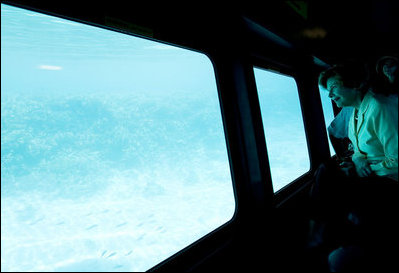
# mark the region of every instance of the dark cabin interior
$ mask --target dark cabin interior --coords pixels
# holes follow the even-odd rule
[[[308,196],[314,173],[319,164],[330,157],[317,82],[319,72],[331,64],[351,58],[359,59],[372,64],[381,56],[396,54],[399,48],[399,16],[399,3],[395,1],[288,1],[250,2],[238,1],[227,4],[191,2],[180,5],[165,2],[142,4],[126,1],[14,1],[1,2],[125,33],[139,36],[203,52],[209,56],[215,69],[237,207],[235,217],[228,223],[154,267],[149,271],[230,271],[235,269],[275,271],[303,270],[310,271],[327,271],[324,253],[307,253],[304,249],[308,225]],[[311,162],[311,170],[275,194],[273,192],[255,83],[251,68],[254,64],[293,75],[297,80]]]

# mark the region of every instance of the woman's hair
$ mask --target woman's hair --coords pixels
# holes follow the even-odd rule
[[[369,72],[365,64],[359,62],[355,62],[351,61],[346,63],[338,64],[334,65],[321,73],[319,77],[319,85],[326,89],[327,87],[327,82],[329,78],[337,76],[345,87],[357,89],[362,92],[366,92],[369,87]]]

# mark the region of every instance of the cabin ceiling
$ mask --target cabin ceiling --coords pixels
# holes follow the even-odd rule
[[[282,36],[296,45],[308,51],[312,54],[329,63],[339,62],[348,58],[359,58],[371,61],[381,55],[398,53],[399,45],[399,8],[398,1],[329,1],[287,1],[276,3],[267,11],[266,6],[250,7],[242,12],[270,30]]]
[[[351,58],[360,58],[368,61],[375,60],[378,56],[397,53],[399,46],[399,42],[397,38],[399,31],[399,1],[284,1],[259,1],[255,4],[236,0],[233,4],[225,5],[220,4],[206,5],[202,2],[186,3],[186,6],[179,5],[151,3],[138,5],[134,2],[126,1],[97,1],[93,2],[73,1],[42,1],[38,0],[24,1],[3,1],[4,2],[45,12],[92,23],[134,32],[166,41],[200,49],[209,47],[218,41],[230,41],[233,49],[236,43],[246,44],[246,36],[239,35],[243,29],[242,21],[248,19],[276,34],[306,53],[317,57],[327,63],[332,63]],[[247,40],[252,44],[258,40]]]

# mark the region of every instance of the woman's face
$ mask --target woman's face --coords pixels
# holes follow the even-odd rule
[[[353,88],[344,87],[342,84],[342,81],[339,76],[335,76],[330,78],[327,80],[327,89],[329,93],[329,97],[335,102],[338,107],[351,106],[355,106],[360,96],[360,91],[357,90]]]

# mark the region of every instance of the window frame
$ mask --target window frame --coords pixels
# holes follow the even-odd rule
[[[301,179],[301,177],[307,176],[307,174],[311,171],[310,156],[308,144],[306,134],[306,130],[304,120],[303,121],[302,105],[299,98],[300,94],[299,95],[299,90],[296,78],[294,73],[287,73],[286,71],[282,72],[281,70],[277,70],[274,68],[266,68],[259,66],[254,65],[253,67],[254,75],[255,78],[255,69],[263,70],[267,72],[273,73],[284,76],[288,77],[293,80],[295,81],[297,96],[298,94],[298,99],[302,121],[303,126],[304,130],[307,151],[309,162],[309,168],[308,170],[292,180],[293,181],[289,182],[279,189],[274,192],[274,195],[277,195],[282,191],[287,188],[293,183]],[[264,132],[266,145],[267,145],[267,138],[265,132]],[[262,125],[263,131],[265,131],[265,129],[263,123],[263,119],[262,121]],[[269,166],[271,174],[273,172],[270,167],[270,164]],[[257,90],[258,98],[259,98],[259,90]],[[259,106],[259,108],[261,103],[259,99]],[[268,153],[266,148],[266,153],[268,157]]]
[[[321,163],[330,158],[329,145],[329,141],[327,135],[327,129],[325,125],[320,94],[317,86],[319,72],[326,67],[320,67],[311,60],[307,59],[303,59],[301,64],[292,63],[290,64],[285,64],[276,61],[271,58],[265,57],[256,53],[251,55],[251,63],[252,72],[255,67],[288,76],[294,79],[297,86],[297,89],[307,145],[310,163],[310,167],[308,171],[292,181],[273,194],[273,203],[276,208],[285,206],[291,199],[311,186],[313,175],[315,171]],[[260,121],[257,125],[263,136],[260,140],[266,145],[266,140],[263,129],[263,123],[260,116]],[[259,99],[255,83],[256,95],[259,111],[260,111]],[[268,157],[266,149],[262,155]],[[270,169],[270,165],[268,164],[262,167]],[[304,67],[310,68],[308,72],[305,71]],[[253,81],[255,82],[255,76],[253,71]],[[271,180],[265,182],[272,184]],[[318,139],[317,143],[314,139]]]

